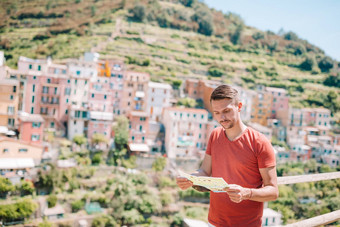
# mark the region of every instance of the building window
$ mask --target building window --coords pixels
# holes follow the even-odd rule
[[[77,79],[75,79],[75,85],[77,85]]]
[[[78,76],[82,73],[78,70],[77,69],[76,73]]]
[[[33,84],[32,88],[32,92],[35,92],[35,84]]]
[[[66,103],[70,102],[69,101],[69,99],[66,99]]]
[[[134,141],[135,137],[133,135],[132,137],[132,141]]]
[[[32,96],[32,103],[34,103],[35,97],[36,96]]]
[[[43,90],[42,93],[47,94],[49,91],[49,87],[43,86]]]
[[[57,87],[55,87],[54,93],[56,96],[57,92]]]
[[[13,86],[13,93],[16,93],[16,86]]]
[[[12,106],[8,106],[8,108],[7,113],[10,114],[14,114],[14,107]]]
[[[70,95],[71,93],[71,88],[65,88],[65,95]]]
[[[50,125],[51,128],[54,128],[55,124],[54,122],[51,122]]]
[[[14,126],[15,120],[16,119],[10,118],[8,118],[8,126]]]
[[[47,80],[47,83],[51,83],[51,79],[49,77]]]
[[[204,117],[203,113],[201,116],[202,120]]]
[[[107,95],[104,95],[104,99],[107,99]]]
[[[10,100],[13,100],[14,98],[14,96],[12,95],[10,95]]]
[[[38,65],[38,71],[41,71],[41,65]]]
[[[32,128],[40,128],[41,124],[40,122],[32,122]]]
[[[34,134],[31,136],[31,141],[39,141],[40,139],[40,135]]]
[[[142,131],[142,125],[139,126],[139,131]]]
[[[29,69],[32,69],[32,64],[29,64]]]
[[[4,148],[3,151],[3,153],[5,153],[9,152],[9,149],[8,148]]]
[[[66,108],[65,112],[66,116],[68,114],[68,110]]]
[[[21,148],[20,147],[19,152],[27,152],[29,150],[25,148]]]
[[[69,80],[68,78],[67,83],[70,83],[70,79]]]
[[[33,80],[37,79],[36,78],[36,76],[33,76]]]
[[[31,114],[34,114],[34,107],[31,107]]]
[[[94,98],[96,96],[92,93],[91,97]]]

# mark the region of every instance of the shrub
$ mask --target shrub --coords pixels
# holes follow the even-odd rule
[[[319,61],[318,65],[321,71],[324,72],[329,72],[329,70],[333,68],[334,63],[332,59],[329,57],[326,56],[324,57]]]
[[[50,208],[54,207],[56,205],[57,201],[57,196],[55,195],[50,195],[49,197],[48,195],[47,201],[49,209]]]
[[[214,77],[221,77],[224,73],[225,72],[221,69],[216,67],[217,66],[213,66],[209,68],[208,71],[209,75],[213,76]]]
[[[77,200],[71,203],[72,212],[74,212],[74,213],[79,211],[80,210],[84,207],[84,201],[80,200]]]

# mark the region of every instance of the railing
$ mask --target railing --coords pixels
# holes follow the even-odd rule
[[[326,180],[339,179],[340,177],[340,172],[333,172],[329,173],[315,174],[306,175],[292,176],[282,177],[278,177],[278,185],[293,184],[297,183],[312,182]],[[331,212],[330,213],[318,216],[308,219],[294,223],[286,225],[286,227],[308,227],[319,226],[329,224],[334,222],[338,220],[340,220],[340,210],[335,211]]]

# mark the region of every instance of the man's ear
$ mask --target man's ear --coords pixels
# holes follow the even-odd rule
[[[240,112],[243,104],[241,103],[243,102],[239,102],[238,105],[238,111]]]

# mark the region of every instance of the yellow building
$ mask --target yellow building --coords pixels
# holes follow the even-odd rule
[[[259,91],[258,90],[257,95],[254,96],[252,101],[252,105],[251,122],[259,123],[260,124],[264,126],[268,126],[268,119],[270,119],[271,115],[271,109],[273,98],[272,94],[268,92],[263,91]]]
[[[43,152],[43,146],[39,145],[35,145],[30,143],[6,137],[0,137],[0,159],[28,159],[33,159],[35,164],[39,164],[41,160]]]
[[[14,129],[17,123],[17,117],[19,98],[19,81],[14,79],[1,79],[0,82],[0,126],[5,126],[11,129]]]

